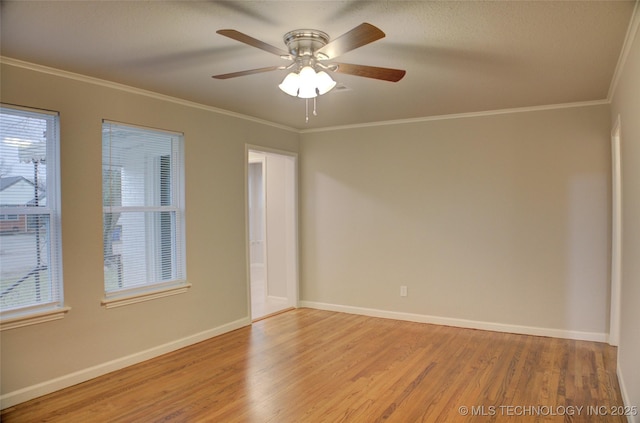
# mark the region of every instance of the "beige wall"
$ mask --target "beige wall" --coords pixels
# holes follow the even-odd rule
[[[245,143],[297,152],[299,134],[275,127],[107,87],[6,65],[2,65],[2,102],[61,112],[61,180],[63,267],[65,303],[72,310],[61,320],[1,332],[2,395],[89,369],[126,357],[235,322],[248,317],[245,227]],[[193,285],[188,293],[108,310],[100,305],[103,293],[101,182],[101,123],[103,119],[184,132],[186,165],[186,240],[188,281]]]
[[[305,301],[529,327],[604,336],[608,332],[610,205],[610,106],[604,105],[298,134],[270,126],[95,84],[2,65],[2,102],[61,111],[62,196],[65,303],[72,309],[63,320],[1,332],[2,396],[89,369],[248,318],[245,230],[244,167],[245,143],[300,153],[301,298]],[[100,307],[102,292],[100,128],[102,118],[184,132],[186,146],[187,274],[193,286],[188,293],[110,310]],[[625,183],[625,255],[620,361],[633,405],[639,402],[640,385],[636,358],[640,353],[637,334],[639,269],[633,259],[640,242],[632,217],[638,215],[635,181],[640,134],[638,127],[638,41],[615,96],[613,114],[622,113]],[[408,285],[409,297],[399,297],[399,285]]]
[[[610,114],[608,105],[582,107],[307,133],[301,137],[301,299],[308,304],[327,304],[480,322],[549,329],[586,338],[607,339],[609,304],[610,169]],[[408,297],[400,297],[400,285],[408,286]]]
[[[640,218],[640,48],[640,31],[637,31],[630,50],[613,97],[611,117],[614,122],[620,116],[621,127],[622,209],[622,276],[621,299],[621,321],[618,364],[620,380],[626,394],[627,406],[640,405]],[[640,416],[636,416],[633,421],[640,422]]]

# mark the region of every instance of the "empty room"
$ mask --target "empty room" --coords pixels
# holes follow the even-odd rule
[[[640,422],[640,50],[640,3],[627,1],[2,1],[0,8],[0,420],[8,422],[376,422]]]

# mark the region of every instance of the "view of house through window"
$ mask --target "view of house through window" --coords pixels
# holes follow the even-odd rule
[[[103,185],[103,241],[105,290],[107,295],[146,291],[151,288],[169,286],[184,282],[185,276],[184,256],[183,205],[182,195],[183,187],[183,139],[181,134],[136,127],[110,122],[103,122]]]
[[[2,105],[0,109],[0,306],[3,318],[57,307],[62,304],[59,203],[58,198],[58,116],[54,113],[29,110]]]

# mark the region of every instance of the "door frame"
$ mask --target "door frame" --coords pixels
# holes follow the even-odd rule
[[[244,174],[245,178],[244,186],[245,192],[245,237],[246,265],[247,279],[246,283],[247,289],[247,305],[249,318],[253,320],[251,305],[250,245],[248,181],[249,175],[249,153],[254,152],[264,154],[273,154],[287,157],[293,159],[293,190],[292,194],[293,198],[293,222],[290,221],[293,241],[292,249],[292,256],[288,258],[290,268],[288,269],[293,275],[292,279],[287,286],[287,294],[289,302],[296,309],[299,305],[299,206],[298,183],[298,153],[294,152],[250,144],[245,144],[245,152],[244,156],[245,170]],[[268,258],[266,254],[268,239],[268,228],[265,227],[265,272],[268,267]],[[265,188],[265,206],[268,193]],[[265,163],[262,169],[266,169],[267,164]]]
[[[609,344],[615,346],[619,345],[620,320],[622,253],[622,180],[621,157],[621,127],[620,116],[618,115],[613,128],[611,135],[612,173],[612,208],[611,263],[611,300],[610,309]]]
[[[249,173],[250,165],[254,163],[261,163],[262,178],[261,180],[263,199],[263,205],[264,209],[261,217],[263,230],[262,251],[262,256],[263,260],[262,269],[263,276],[265,280],[265,284],[269,284],[267,278],[268,274],[267,247],[266,242],[267,236],[266,223],[266,156],[260,153],[260,160],[252,160],[251,156],[251,152],[255,152],[255,150],[250,150],[249,153],[247,165],[247,178],[246,182],[247,188],[247,228],[249,252],[247,257],[249,261],[249,286],[251,286],[251,277],[253,273],[251,255],[251,236],[250,225],[251,219],[249,205]],[[266,301],[267,294],[267,290],[265,289],[263,301]]]

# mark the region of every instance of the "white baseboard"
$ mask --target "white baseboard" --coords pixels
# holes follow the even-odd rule
[[[0,410],[56,391],[91,379],[162,355],[188,346],[251,324],[250,318],[246,317],[221,326],[142,351],[69,374],[31,386],[7,393],[0,397]]]
[[[525,326],[452,318],[418,314],[349,306],[309,301],[299,301],[299,307],[303,307],[376,317],[385,318],[415,322],[484,330],[520,334],[579,340],[599,342],[607,342],[608,335],[604,333],[599,333],[546,328]]]
[[[622,398],[624,406],[632,406],[637,405],[631,403],[626,387],[620,366],[619,362],[617,362],[617,366],[616,370],[618,382],[621,393]],[[640,416],[627,415],[627,419],[628,423],[640,423]]]

